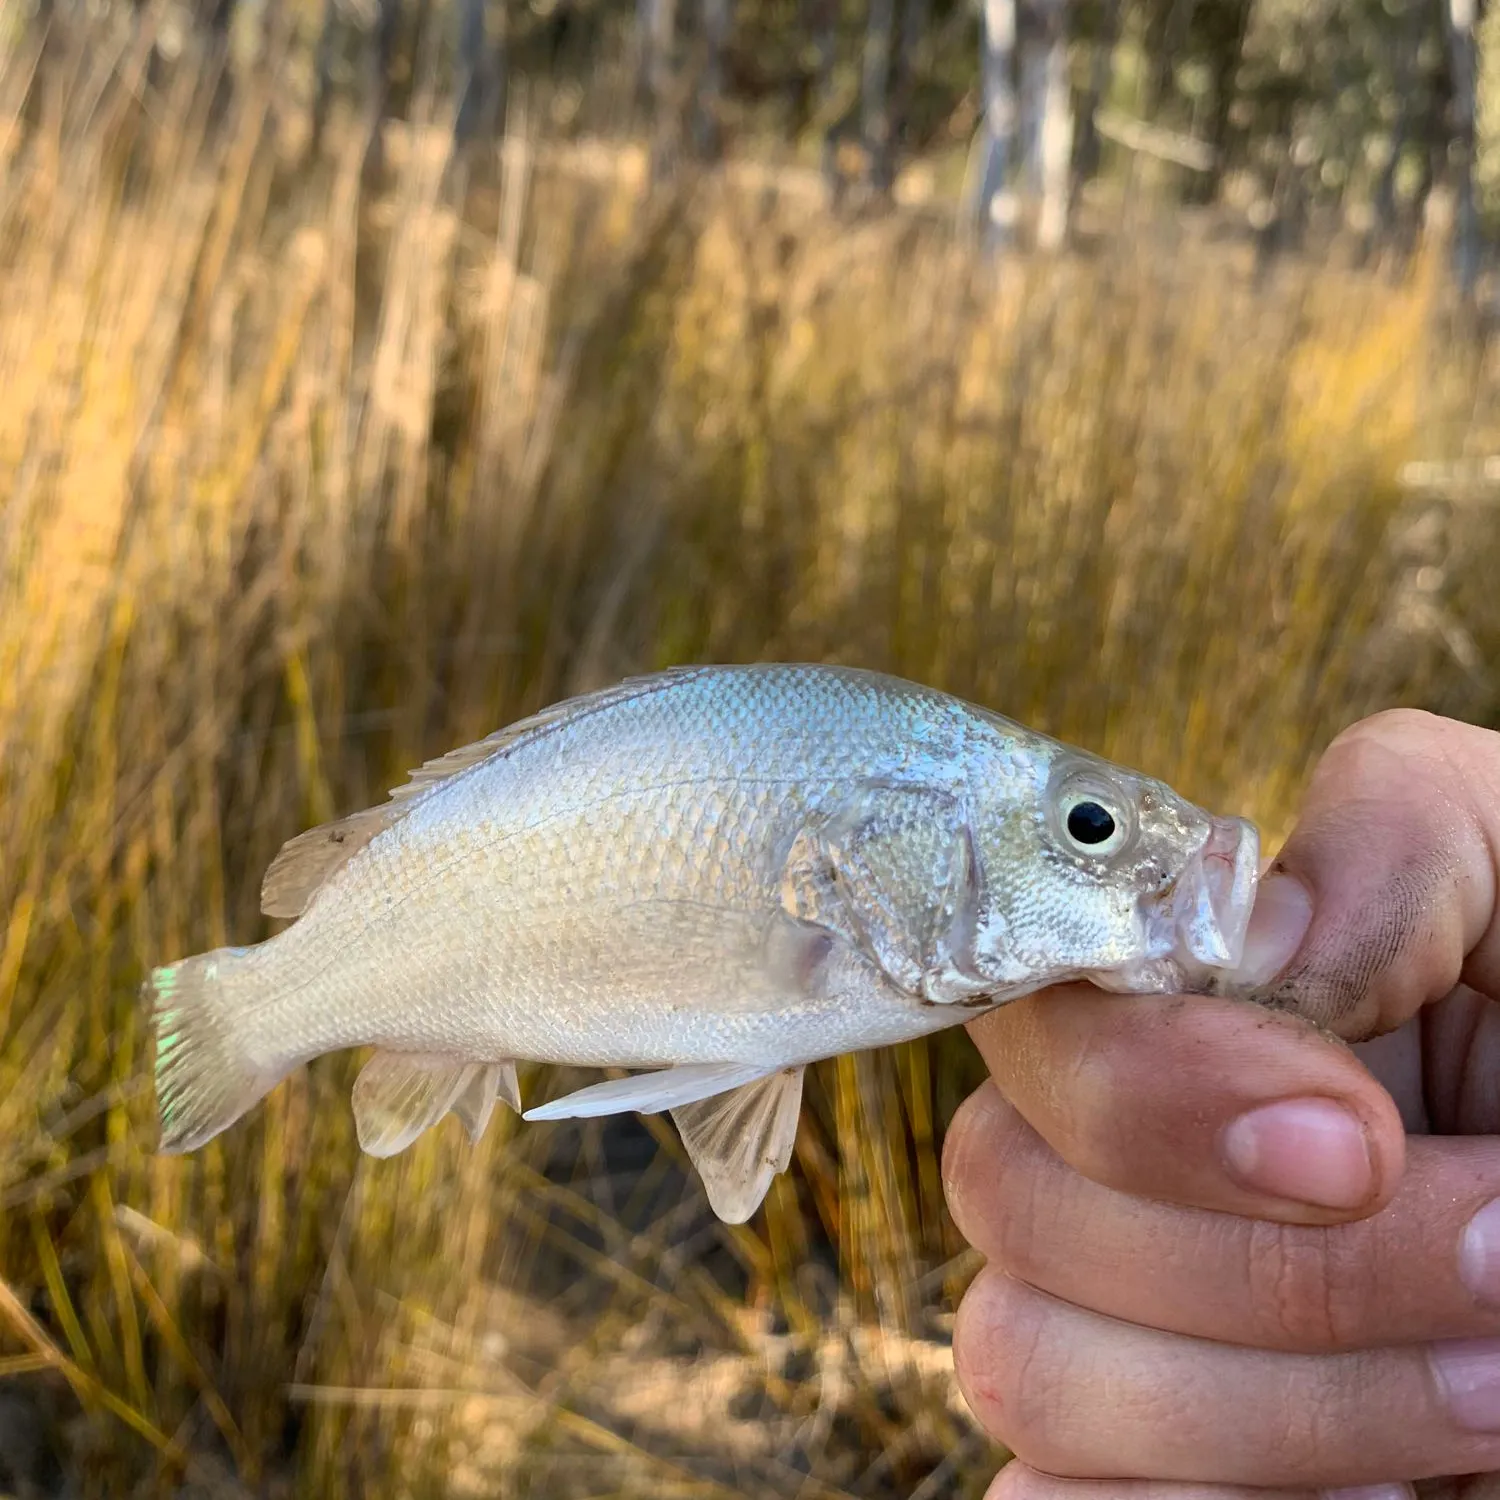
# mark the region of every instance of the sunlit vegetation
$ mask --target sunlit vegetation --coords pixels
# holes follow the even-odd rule
[[[77,55],[26,122],[14,118],[35,54],[16,46],[0,79],[0,1386],[83,1493],[349,1495],[977,1497],[1001,1457],[967,1423],[943,1347],[956,1295],[975,1268],[945,1217],[938,1160],[944,1123],[980,1075],[963,1034],[815,1068],[793,1169],[744,1229],[717,1224],[663,1121],[527,1127],[499,1114],[476,1150],[452,1121],[391,1162],[359,1158],[347,1099],[356,1059],[324,1058],[225,1136],[186,1160],[158,1158],[141,979],[153,963],[265,934],[258,879],[283,839],[379,797],[413,765],[557,698],[639,670],[692,660],[819,659],[887,668],[941,686],[1170,779],[1187,795],[1283,831],[1308,764],[1341,725],[1386,702],[1494,719],[1500,542],[1484,494],[1449,505],[1402,488],[1402,465],[1498,452],[1494,365],[1447,308],[1444,247],[1426,247],[1403,273],[1355,273],[1288,258],[1258,272],[1250,249],[1168,216],[1064,258],[982,265],[931,215],[840,221],[804,198],[689,174],[658,193],[532,133],[459,168],[445,128],[391,124],[380,181],[360,186],[361,138],[335,128],[311,160],[287,144],[268,80],[243,89],[216,135],[190,79],[146,112]]]

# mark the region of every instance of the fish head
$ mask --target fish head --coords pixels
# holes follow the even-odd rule
[[[1035,761],[1035,803],[1021,819],[994,820],[992,837],[979,841],[985,872],[985,907],[974,934],[976,963],[1031,986],[1081,977],[1111,991],[1192,993],[1210,987],[1212,975],[1239,965],[1258,878],[1259,840],[1255,826],[1243,818],[1214,816],[1176,794],[1166,784],[1061,745]]]

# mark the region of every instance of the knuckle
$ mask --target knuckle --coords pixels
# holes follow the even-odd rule
[[[1391,1381],[1392,1364],[1384,1350],[1345,1356],[1331,1372],[1321,1361],[1279,1384],[1264,1415],[1267,1437],[1277,1453],[1278,1467],[1288,1474],[1316,1474],[1338,1469],[1362,1454],[1367,1462],[1371,1445],[1380,1442],[1363,1414],[1382,1411],[1398,1412],[1405,1392],[1398,1381]]]
[[[1398,708],[1381,711],[1347,727],[1331,741],[1317,771],[1322,778],[1334,777],[1348,789],[1358,790],[1371,782],[1383,784],[1400,775],[1414,757],[1429,753],[1444,721],[1420,709]]]
[[[997,1112],[998,1096],[988,1083],[965,1099],[950,1122],[942,1147],[941,1170],[943,1189],[953,1218],[965,1240],[987,1253],[988,1223],[993,1216],[992,1200],[993,1166],[996,1153],[998,1132]]]
[[[953,1116],[943,1142],[941,1158],[941,1174],[945,1192],[956,1215],[961,1204],[965,1204],[973,1187],[983,1181],[982,1159],[986,1151],[986,1138],[991,1133],[993,1113],[991,1085],[985,1084],[964,1099]]]
[[[1369,1285],[1368,1268],[1339,1235],[1320,1229],[1260,1221],[1252,1226],[1246,1241],[1246,1278],[1251,1304],[1265,1324],[1265,1336],[1278,1347],[1301,1352],[1326,1352],[1357,1347],[1366,1321],[1365,1288]]]
[[[949,1128],[942,1152],[942,1178],[949,1209],[963,1237],[978,1251],[1008,1267],[1013,1262],[1015,1241],[1031,1239],[1027,1208],[1034,1196],[1035,1166],[1026,1147],[1031,1132],[992,1086],[986,1085],[964,1101]]]
[[[960,1387],[980,1426],[1022,1459],[1056,1458],[1061,1367],[1058,1350],[1049,1335],[1054,1325],[1045,1298],[994,1269],[982,1270],[961,1301],[954,1331],[954,1361]]]
[[[1414,739],[1425,739],[1441,731],[1447,722],[1439,716],[1425,710],[1407,707],[1393,707],[1376,712],[1349,726],[1336,737],[1333,743],[1357,743],[1367,739],[1389,742],[1409,743]]]
[[[1060,1138],[1052,1144],[1076,1171],[1093,1180],[1115,1186],[1130,1179],[1131,1152],[1128,1134],[1120,1128],[1135,1102],[1129,1080],[1135,1077],[1140,1051],[1135,1034],[1110,1027],[1094,1028],[1072,1039],[1072,1049],[1058,1057],[1053,1109]]]
[[[1043,1476],[1020,1461],[1012,1461],[1003,1467],[984,1493],[983,1500],[1053,1500],[1065,1491],[1057,1480]]]
[[[1366,790],[1411,794],[1411,771],[1415,764],[1460,786],[1477,780],[1488,787],[1495,785],[1495,765],[1500,753],[1500,732],[1411,708],[1394,708],[1380,711],[1347,727],[1330,742],[1315,776],[1348,784],[1355,795]]]

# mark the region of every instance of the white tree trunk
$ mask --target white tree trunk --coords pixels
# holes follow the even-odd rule
[[[1455,216],[1453,230],[1454,271],[1462,297],[1471,298],[1477,280],[1479,256],[1479,229],[1474,192],[1473,173],[1475,138],[1476,80],[1475,29],[1477,0],[1448,0],[1447,11],[1450,59],[1453,87],[1453,115]]]
[[[983,0],[982,73],[984,110],[982,160],[977,207],[985,243],[993,249],[1010,241],[1016,217],[1015,196],[1010,184],[1017,112],[1014,76],[1016,38],[1016,0]]]
[[[1036,158],[1040,203],[1036,234],[1038,249],[1058,250],[1066,241],[1071,193],[1071,167],[1074,124],[1069,79],[1065,0],[1045,0],[1045,36],[1039,42],[1044,49],[1038,110]]]

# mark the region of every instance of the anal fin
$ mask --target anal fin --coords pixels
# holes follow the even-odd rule
[[[360,1147],[368,1154],[381,1158],[397,1155],[451,1111],[459,1117],[472,1141],[477,1141],[487,1124],[497,1097],[519,1110],[519,1097],[514,1062],[477,1062],[445,1055],[380,1050],[366,1063],[354,1085],[352,1101]]]
[[[712,1209],[724,1223],[743,1223],[751,1217],[764,1198],[774,1177],[789,1165],[797,1131],[805,1070],[799,1066],[779,1071],[728,1092],[671,1110],[690,1159],[702,1178]]]
[[[497,1097],[519,1115],[522,1108],[515,1063],[511,1061],[479,1065],[452,1105],[451,1110],[460,1120],[473,1143],[477,1143],[486,1128]]]

